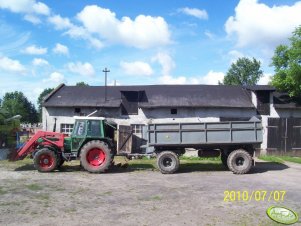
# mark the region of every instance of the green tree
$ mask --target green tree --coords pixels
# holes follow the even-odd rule
[[[260,69],[261,65],[260,61],[257,61],[254,57],[252,60],[248,58],[244,57],[238,59],[235,63],[232,63],[224,79],[222,84],[227,85],[244,85],[242,86],[251,85],[255,85],[263,74],[263,71]]]
[[[44,100],[54,89],[55,88],[46,88],[46,90],[45,88],[39,96],[37,102],[38,106],[39,118],[40,123],[42,120],[42,104]]]
[[[88,86],[90,85],[84,82],[78,82],[77,81],[76,86]]]
[[[10,92],[5,94],[3,98],[2,105],[3,109],[7,112],[8,117],[12,117],[16,115],[21,115],[22,117],[20,121],[23,122],[30,123],[34,123],[38,122],[38,115],[37,110],[36,110],[34,105],[26,98],[22,92],[14,91],[16,92]]]
[[[276,47],[274,54],[272,58],[272,64],[275,68],[275,74],[272,79],[272,85],[280,91],[286,92],[292,97],[301,95],[301,25],[292,33],[292,37],[289,38],[289,45],[280,45]]]

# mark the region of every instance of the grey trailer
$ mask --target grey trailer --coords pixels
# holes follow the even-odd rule
[[[249,121],[210,122],[188,123],[175,123],[155,124],[155,123],[147,125],[147,133],[148,147],[152,147],[157,156],[157,163],[158,167],[162,173],[167,174],[173,173],[177,171],[179,167],[179,156],[185,153],[185,149],[192,148],[198,150],[199,156],[212,156],[216,153],[220,154],[223,164],[236,174],[244,174],[250,171],[253,164],[253,157],[255,150],[255,148],[259,146],[263,139],[262,132],[262,126],[261,121],[256,118],[253,118]]]

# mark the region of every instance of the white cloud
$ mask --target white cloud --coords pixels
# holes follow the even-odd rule
[[[241,52],[236,50],[232,50],[228,52],[228,54],[231,59],[230,58],[230,63],[234,63],[235,62],[240,58],[245,57],[245,55]]]
[[[162,69],[161,74],[162,74],[160,78],[159,76],[159,82],[163,84],[185,84],[187,81],[186,77],[182,76],[178,77],[175,77],[171,75],[171,71],[176,67],[176,65],[171,56],[167,53],[163,52],[158,52],[157,55],[152,58],[153,63],[154,62],[158,62],[161,66]]]
[[[28,21],[34,24],[40,24],[41,22],[40,18],[32,14],[27,14],[24,16],[24,20]]]
[[[90,5],[85,7],[77,16],[78,20],[82,22],[85,29],[91,33],[98,34],[100,38],[110,43],[117,43],[138,48],[150,48],[152,47],[166,45],[170,43],[170,33],[166,21],[161,17],[156,17],[141,15],[137,16],[134,20],[128,17],[122,17],[120,21],[116,16],[116,14],[108,9],[102,8],[98,6],[94,5]]]
[[[64,75],[58,72],[54,72],[50,74],[49,78],[43,80],[43,82],[50,82],[59,83],[63,83],[64,81]]]
[[[22,65],[18,60],[14,60],[7,57],[1,57],[0,55],[0,70],[9,72],[18,73],[24,73],[26,70],[25,66]]]
[[[21,52],[31,55],[42,55],[47,53],[47,48],[38,47],[34,45],[32,45],[27,47]]]
[[[159,82],[162,84],[185,84],[187,80],[186,77],[182,76],[178,77],[174,77],[169,75],[165,75],[159,78]]]
[[[156,56],[152,58],[153,63],[154,62],[158,62],[161,65],[162,69],[162,75],[164,76],[168,75],[168,77],[171,73],[172,69],[176,67],[176,65],[172,58],[169,54],[163,52],[159,52]]]
[[[259,85],[266,85],[271,81],[272,75],[273,74],[267,73],[266,73],[259,79],[258,84]]]
[[[68,55],[69,55],[69,51],[68,47],[59,43],[57,43],[55,47],[54,47],[52,51],[57,54]]]
[[[69,18],[64,18],[59,15],[55,15],[50,17],[49,16],[48,20],[50,23],[54,25],[56,30],[62,30],[66,29],[74,27],[72,26],[74,25],[70,22]]]
[[[32,7],[32,9],[33,9],[35,13],[43,15],[47,15],[46,16],[50,14],[50,10],[48,6],[45,4],[41,2],[36,2],[38,3],[34,3]]]
[[[218,85],[220,81],[222,83],[225,75],[223,72],[216,72],[212,70],[211,70],[204,76],[198,77],[194,77],[190,79],[190,83],[195,84],[201,84],[214,85]]]
[[[37,2],[34,0],[0,0],[0,8],[10,10],[11,12],[18,13],[33,13],[43,15],[48,15],[50,14],[50,10],[48,6],[45,4],[41,2]]]
[[[210,39],[214,39],[215,37],[215,35],[211,32],[207,30],[203,33]]]
[[[285,5],[270,7],[262,3],[260,3],[256,0],[241,0],[235,9],[235,15],[228,18],[225,27],[226,31],[229,36],[233,35],[237,35],[237,46],[242,47],[256,45],[272,47],[273,48],[282,42],[286,41],[287,38],[291,36],[291,32],[299,25],[301,24],[301,1],[297,2],[293,5],[289,6]]]
[[[153,74],[153,71],[150,65],[147,63],[140,61],[136,61],[132,62],[121,62],[120,64],[121,68],[124,72],[126,74],[130,75],[145,76],[149,76]]]
[[[82,63],[83,62],[78,62],[74,63],[72,62],[67,65],[68,68],[71,72],[85,76],[93,76],[95,75],[95,71],[93,66],[89,63],[88,62]]]
[[[98,39],[92,36],[90,32],[86,29],[84,27],[78,26],[72,23],[69,18],[63,17],[59,15],[55,15],[48,18],[48,22],[54,25],[55,30],[65,30],[67,31],[63,34],[66,34],[72,38],[77,39],[81,39],[86,40],[90,43],[92,47],[94,47],[98,49],[102,48],[104,46],[102,42]]]
[[[195,8],[191,8],[185,7],[186,8],[182,8],[178,10],[178,11],[187,15],[195,17],[199,19],[208,19],[208,14],[206,10],[203,10]]]
[[[14,13],[18,13],[25,14],[24,16],[24,20],[28,21],[34,24],[38,24],[41,23],[41,19],[37,16],[42,16],[40,15],[46,16],[50,15],[51,10],[50,9],[47,5],[41,2],[36,2],[36,0],[0,0],[0,9],[5,9],[10,11]]]
[[[44,59],[40,58],[34,58],[34,61],[33,59],[32,63],[34,66],[38,66],[49,65],[49,62]]]

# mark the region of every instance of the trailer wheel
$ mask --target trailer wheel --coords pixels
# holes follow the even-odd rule
[[[36,153],[34,156],[34,167],[40,172],[49,172],[54,170],[57,166],[57,158],[58,158],[55,152],[46,148],[44,148],[40,150],[36,152]]]
[[[246,150],[242,149],[237,149],[239,150],[232,151],[229,155],[228,159],[227,160],[227,164],[230,170],[235,174],[244,174],[249,172],[252,166],[252,158],[251,156]]]
[[[228,169],[227,158],[228,160],[228,155],[227,155],[222,152],[221,153],[221,161],[224,166]]]
[[[171,151],[162,151],[157,157],[157,165],[162,174],[171,174],[177,171],[179,167],[180,163],[179,159],[176,153],[175,153]]]
[[[110,166],[113,158],[113,154],[111,153],[111,149],[103,142],[96,140],[94,140],[89,142],[84,145],[81,151],[80,161],[83,168],[88,171],[92,173],[96,173],[105,172]]]

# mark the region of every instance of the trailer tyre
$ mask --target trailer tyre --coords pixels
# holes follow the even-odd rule
[[[239,150],[232,151],[229,155],[228,159],[227,160],[227,164],[230,170],[235,174],[244,174],[249,172],[252,166],[252,158],[251,156],[246,150],[242,149],[237,149]]]
[[[34,158],[34,167],[40,172],[48,172],[52,171],[57,168],[57,163],[58,159],[57,154],[53,151],[46,148],[43,148],[35,153]]]
[[[89,142],[84,145],[81,151],[80,161],[83,168],[88,171],[92,173],[98,173],[105,172],[110,167],[113,157],[111,150],[106,143],[96,140],[94,140]]]
[[[180,163],[179,159],[177,154],[171,151],[164,151],[160,153],[159,154],[157,157],[157,165],[162,174],[171,174],[177,171],[179,167]]]

